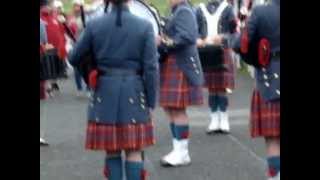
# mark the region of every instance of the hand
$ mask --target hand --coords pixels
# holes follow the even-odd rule
[[[154,110],[150,108],[149,111],[151,121],[152,120],[154,120]]]
[[[248,9],[244,6],[240,8],[240,11],[241,15],[247,16],[248,14]]]
[[[156,45],[159,46],[162,42],[162,37],[158,35],[156,38]]]
[[[49,50],[54,49],[54,46],[51,44],[45,44],[44,48],[45,46],[45,50]]]
[[[166,44],[168,46],[172,46],[174,43],[174,41],[169,37],[165,35],[163,35],[162,39],[162,43]]]
[[[60,23],[65,23],[66,21],[65,17],[61,15],[60,14],[57,18]]]
[[[221,35],[217,35],[212,38],[213,44],[219,45],[222,44],[223,37]]]
[[[202,39],[201,38],[197,39],[197,43],[196,41],[197,47],[204,47],[205,45],[205,41]]]

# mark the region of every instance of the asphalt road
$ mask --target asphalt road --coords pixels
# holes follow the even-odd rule
[[[237,86],[234,92],[230,96],[230,111],[231,135],[207,136],[205,130],[209,122],[209,110],[206,105],[191,108],[187,111],[191,119],[191,130],[192,136],[190,142],[190,152],[192,161],[191,165],[187,167],[167,169],[160,166],[159,159],[171,150],[171,137],[164,112],[159,107],[156,111],[156,126],[157,144],[146,150],[146,166],[150,173],[150,180],[176,180],[180,179],[189,180],[265,180],[265,154],[264,143],[262,139],[251,139],[249,135],[248,117],[249,113],[251,92],[253,87],[253,81],[249,76],[237,74]],[[86,120],[86,104],[89,98],[81,97],[76,97],[73,78],[61,82],[61,92],[57,94],[53,98],[41,103],[41,112],[40,116],[41,132],[50,143],[50,147],[40,147],[40,180],[103,180],[102,171],[104,155],[103,152],[98,152],[86,151],[84,147]]]

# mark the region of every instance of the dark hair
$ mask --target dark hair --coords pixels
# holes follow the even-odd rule
[[[128,0],[108,0],[111,2],[116,5],[120,5],[124,3],[128,2]]]
[[[114,8],[117,8],[117,12],[116,25],[120,27],[121,25],[122,27],[122,19],[121,21],[122,17],[121,19],[122,14],[121,16],[122,12],[122,7],[123,3],[125,3],[129,1],[127,0],[109,0],[109,2],[113,3],[116,7]]]
[[[40,7],[48,5],[48,0],[40,0]]]

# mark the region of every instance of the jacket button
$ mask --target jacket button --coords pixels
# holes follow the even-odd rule
[[[279,76],[277,73],[274,73],[274,76],[277,80]]]
[[[264,68],[261,69],[263,70],[261,71],[266,72],[266,69]]]
[[[94,104],[92,103],[90,103],[90,107],[94,107]]]
[[[263,76],[266,81],[268,78],[268,77],[265,73]]]
[[[101,98],[98,97],[97,100],[100,104],[102,102]]]
[[[193,64],[193,67],[196,68],[197,68],[197,66],[194,62]]]
[[[270,85],[267,81],[265,84],[266,87],[270,87]]]
[[[277,89],[276,92],[279,96],[280,94],[280,90]]]
[[[195,62],[194,58],[192,57],[189,59],[193,62]]]
[[[136,124],[136,121],[133,117],[132,119],[132,123]]]
[[[200,74],[200,71],[198,70],[194,71],[197,73],[195,74]]]
[[[142,98],[140,99],[142,103],[145,103],[145,99]]]
[[[134,102],[135,101],[131,98],[129,98],[129,101],[132,105]]]
[[[143,92],[140,92],[140,96],[142,97],[146,97],[145,96]]]
[[[145,110],[145,106],[142,104],[141,103],[141,108]]]

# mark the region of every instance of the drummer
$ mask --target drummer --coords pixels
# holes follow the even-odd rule
[[[211,121],[207,129],[207,133],[211,134],[216,132],[229,133],[230,131],[229,119],[227,111],[229,103],[228,101],[227,93],[231,93],[234,88],[235,84],[234,72],[235,70],[234,64],[232,60],[232,51],[229,46],[231,37],[236,31],[237,24],[236,17],[233,10],[232,4],[227,0],[212,0],[206,4],[200,4],[201,10],[206,20],[208,27],[208,35],[206,39],[199,38],[197,42],[198,47],[201,47],[210,44],[220,45],[223,46],[223,65],[226,69],[220,70],[207,69],[204,66],[206,85],[209,91],[209,104],[211,111]]]
[[[170,0],[170,5],[172,9],[172,14],[166,25],[161,42],[160,49],[166,49],[169,55],[162,65],[161,70],[160,106],[161,105],[169,117],[170,127],[173,138],[173,150],[161,159],[161,164],[164,166],[181,166],[190,164],[191,160],[189,154],[189,147],[188,147],[190,135],[189,126],[189,119],[185,109],[192,105],[199,105],[203,104],[203,96],[202,87],[204,79],[202,69],[199,58],[198,51],[196,47],[197,33],[197,23],[192,9],[186,0]]]

